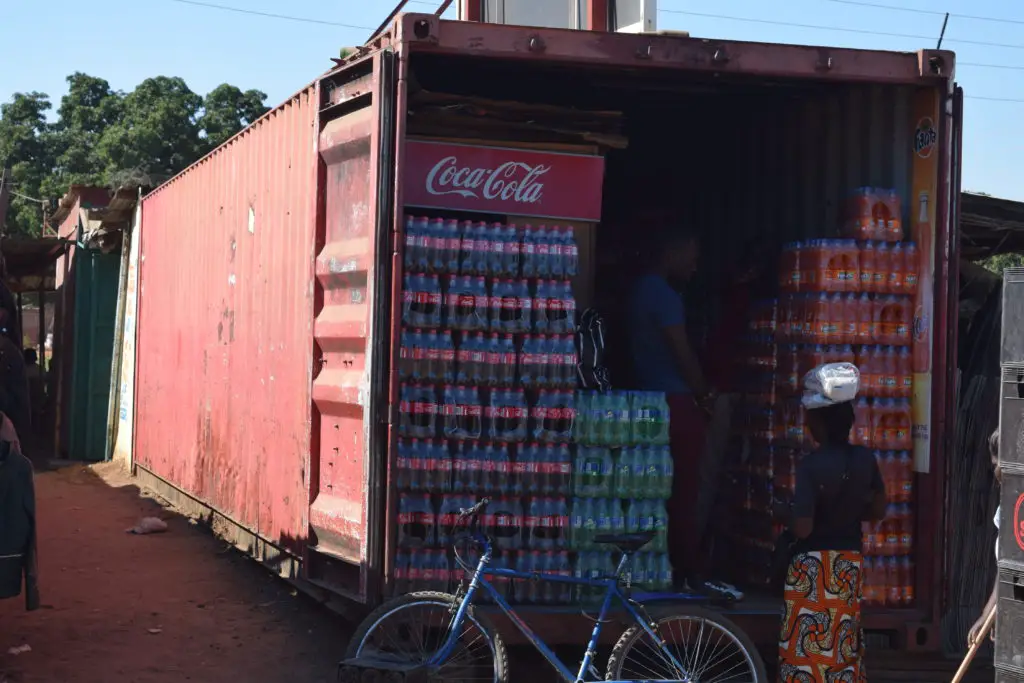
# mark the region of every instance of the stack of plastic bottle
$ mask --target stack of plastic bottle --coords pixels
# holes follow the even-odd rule
[[[648,589],[663,590],[671,586],[671,567],[667,553],[667,516],[665,502],[671,495],[673,463],[669,449],[669,410],[664,394],[653,392],[633,392],[615,391],[604,393],[580,391],[576,397],[577,415],[574,434],[576,445],[570,526],[570,546],[576,553],[575,574],[584,577],[600,577],[613,570],[613,549],[593,542],[598,534],[656,531],[655,539],[633,559],[633,582]],[[578,596],[582,601],[594,597],[593,592],[583,590]]]
[[[780,300],[758,303],[751,318],[744,360],[750,384],[741,416],[750,445],[748,457],[731,471],[736,482],[732,504],[738,522],[731,526],[735,564],[740,567],[739,577],[756,583],[768,580],[771,552],[780,527],[771,520],[771,501],[791,496],[799,455],[813,446],[799,401],[804,373],[822,363],[846,361],[857,364],[862,376],[851,442],[873,449],[882,469],[890,503],[885,521],[864,531],[865,598],[870,605],[903,606],[913,604],[913,519],[912,422],[913,375],[911,357],[913,303],[918,281],[918,251],[914,243],[902,241],[901,201],[894,190],[860,187],[851,196],[841,229],[844,238],[791,243],[784,248],[779,269]]]
[[[575,303],[569,279],[578,271],[578,253],[572,227],[537,227],[406,216],[401,345],[398,371],[401,379],[399,438],[395,464],[399,495],[397,556],[394,576],[396,590],[447,590],[463,577],[451,553],[458,513],[486,495],[492,500],[483,523],[495,544],[494,565],[568,574],[573,570],[569,554],[568,499],[572,492],[572,457],[570,444],[576,419]],[[508,598],[540,603],[568,602],[571,597],[564,591],[506,584]]]
[[[775,537],[779,531],[771,516],[773,497],[787,495],[796,463],[794,449],[786,447],[785,397],[779,388],[780,360],[777,333],[779,311],[777,299],[753,302],[741,361],[745,370],[738,375],[744,384],[740,387],[744,398],[737,411],[737,421],[745,438],[745,457],[730,457],[730,484],[723,487],[730,509],[723,546],[729,554],[728,562],[721,562],[723,577],[745,585],[762,585],[768,582]]]

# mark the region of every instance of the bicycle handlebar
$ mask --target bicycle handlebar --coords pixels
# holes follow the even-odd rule
[[[475,505],[467,509],[461,509],[457,523],[461,523],[465,519],[478,516],[487,506],[490,502],[490,499],[485,497],[477,502]]]

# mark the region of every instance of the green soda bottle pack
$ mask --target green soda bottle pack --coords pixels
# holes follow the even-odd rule
[[[575,451],[569,536],[569,548],[576,553],[577,574],[589,576],[612,570],[612,548],[593,542],[597,535],[649,531],[655,532],[655,539],[634,557],[632,584],[650,590],[668,590],[671,585],[671,565],[668,559],[667,512],[665,502],[671,495],[674,469],[669,443],[670,410],[664,393],[639,391],[578,391],[576,395],[577,417],[573,432]]]

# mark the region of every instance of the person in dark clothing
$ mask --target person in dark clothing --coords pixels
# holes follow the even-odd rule
[[[978,618],[969,630],[967,638],[968,649],[981,638],[987,616],[992,610],[997,608],[998,600],[998,587],[999,577],[997,572],[991,593]],[[999,460],[999,444],[1000,438],[999,431],[997,428],[989,437],[988,444],[990,458],[996,483],[1001,485],[1001,468]],[[998,534],[1000,527],[1001,506],[997,506],[993,520],[997,533],[997,539],[995,547],[995,555],[998,562],[999,554]],[[994,626],[989,632],[989,636],[993,641],[995,637]]]
[[[863,571],[861,522],[884,518],[887,497],[879,468],[871,450],[849,444],[849,434],[854,422],[855,386],[843,401],[833,401],[829,396],[805,394],[806,423],[817,448],[803,457],[798,466],[792,504],[787,525],[795,541],[784,584],[785,612],[781,629],[779,682],[816,683],[837,680],[862,681],[863,640],[860,619]],[[814,373],[834,367],[827,365],[808,374],[809,379]],[[858,375],[852,366],[845,365],[851,374]]]
[[[37,568],[37,539],[35,497],[32,464],[11,441],[0,440],[0,519],[3,523],[0,527],[0,599],[14,598],[24,592],[27,610],[32,611],[39,608],[39,594]]]
[[[6,266],[2,256],[0,256],[0,310],[8,312],[0,326],[0,334],[4,335],[20,347],[22,339],[18,315],[18,307],[14,296],[5,282],[7,277]]]
[[[31,427],[31,413],[30,392],[26,375],[24,355],[20,347],[5,335],[0,335],[0,409],[11,421],[20,438],[25,438]],[[9,318],[8,312],[0,307],[0,328],[2,328]]]
[[[25,364],[25,372],[29,395],[31,424],[36,431],[40,430],[41,419],[45,401],[45,379],[38,362],[38,352],[33,348],[27,348],[22,352]]]

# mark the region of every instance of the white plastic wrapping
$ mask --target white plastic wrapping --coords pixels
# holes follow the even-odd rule
[[[823,364],[808,372],[804,378],[804,393],[802,399],[803,406],[808,410],[821,408],[854,400],[858,394],[860,376],[858,368],[849,362]]]

